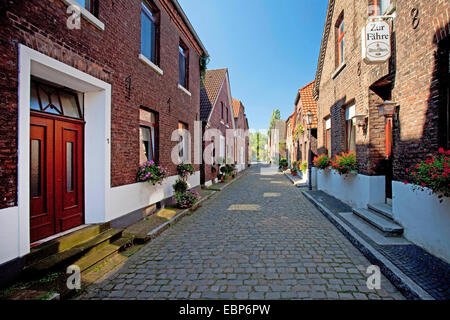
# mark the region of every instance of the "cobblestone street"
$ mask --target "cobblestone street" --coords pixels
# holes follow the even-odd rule
[[[116,273],[101,283],[93,285],[82,295],[81,299],[373,299],[404,299],[386,278],[382,277],[380,290],[369,290],[366,286],[366,270],[370,263],[301,193],[285,176],[279,173],[271,175],[260,175],[260,167],[254,166],[245,175],[211,199],[191,215],[186,217],[140,250]]]

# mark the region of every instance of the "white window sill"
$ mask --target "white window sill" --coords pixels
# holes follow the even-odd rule
[[[163,75],[163,70],[161,69],[146,57],[142,54],[139,54],[139,58],[140,60],[151,68],[152,68],[152,70],[161,75]]]
[[[224,125],[225,124],[224,121],[221,120],[220,123]]]
[[[92,24],[99,29],[103,31],[105,28],[105,26],[103,22],[102,22],[91,13],[80,5],[79,3],[74,0],[63,0],[66,4],[68,6],[72,5],[74,6],[78,6],[80,9],[81,15]]]
[[[178,84],[178,88],[182,91],[189,96],[191,96],[191,94],[187,89],[182,86],[183,85]]]
[[[345,68],[346,64],[345,62],[343,63],[332,73],[331,77],[332,79],[336,78],[339,73]]]

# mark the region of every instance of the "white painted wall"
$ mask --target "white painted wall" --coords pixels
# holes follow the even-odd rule
[[[19,230],[19,220],[18,207],[9,207],[11,208],[0,209],[0,264],[4,263],[17,257],[21,254],[19,248],[20,244],[19,239],[20,239]]]
[[[450,198],[444,198],[444,202],[440,203],[438,197],[434,194],[430,194],[430,190],[426,188],[426,191],[414,190],[412,184],[405,184],[401,182],[394,181],[392,185],[393,189],[393,197],[392,202],[394,219],[400,223],[404,228],[404,236],[409,240],[415,243],[431,253],[445,260],[450,264]]]
[[[318,190],[322,190],[354,207],[359,207],[366,208],[368,203],[385,203],[385,176],[368,176],[360,174],[355,174],[341,175],[334,170],[330,169],[326,170],[317,170],[317,186]]]
[[[110,221],[129,213],[146,207],[150,205],[172,196],[173,194],[173,190],[172,186],[179,177],[175,175],[167,178],[162,185],[158,184],[154,186],[150,183],[142,182],[111,188],[111,209],[107,216],[106,221]],[[189,177],[188,182],[190,188],[200,185],[200,171],[196,171],[193,175]]]

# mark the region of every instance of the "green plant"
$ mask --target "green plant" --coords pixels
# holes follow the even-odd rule
[[[342,152],[341,155],[336,155],[334,160],[331,161],[331,165],[333,169],[337,171],[340,174],[346,174],[352,171],[354,171],[358,169],[357,167],[356,156],[355,152],[351,151],[347,153]]]
[[[286,168],[288,165],[287,159],[285,158],[281,158],[279,162],[279,168]]]
[[[186,181],[179,179],[178,178],[173,186],[172,186],[175,192],[184,193],[188,189],[188,185]]]
[[[140,165],[138,170],[137,177],[138,181],[144,181],[152,183],[154,185],[158,184],[156,183],[162,184],[162,181],[168,176],[169,172],[169,171],[161,166],[156,164],[152,161],[147,162]]]
[[[189,208],[193,205],[198,201],[200,197],[199,193],[195,190],[191,190],[183,193],[181,192],[176,192],[174,196],[180,208]]]
[[[306,173],[307,169],[308,166],[306,161],[305,161],[301,163],[300,166],[300,170],[304,173]]]
[[[182,163],[177,165],[177,172],[181,179],[186,180],[186,179],[188,176],[193,174],[195,170],[193,165],[189,164],[184,164]]]
[[[327,155],[324,154],[314,157],[314,161],[313,159],[314,166],[320,169],[324,169],[328,168],[331,164],[331,160],[330,159]]]
[[[204,80],[205,72],[206,74],[207,64],[208,64],[210,60],[209,56],[204,53],[199,57],[199,64],[201,80]]]
[[[295,141],[298,136],[299,135],[303,135],[304,131],[303,125],[299,124],[298,124],[295,129],[294,131],[293,138]]]
[[[410,172],[408,168],[405,173],[409,173],[412,181],[419,189],[429,188],[433,193],[437,194],[441,202],[443,201],[442,196],[450,197],[450,150],[444,150],[443,148],[439,148],[437,155],[420,162],[415,166],[415,170]],[[405,180],[405,184],[409,181]]]

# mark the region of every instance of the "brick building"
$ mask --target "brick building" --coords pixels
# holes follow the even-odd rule
[[[201,184],[208,186],[216,180],[220,167],[225,161],[229,164],[234,163],[234,136],[235,120],[233,115],[231,91],[228,69],[224,68],[225,69],[207,70],[201,87],[200,118],[202,122],[203,144],[203,157],[201,173]]]
[[[248,166],[249,152],[249,141],[248,132],[249,128],[244,106],[241,101],[236,99],[232,98],[232,103],[233,113],[235,121],[235,145],[234,152],[235,150],[234,159],[237,170],[241,171]]]
[[[295,114],[295,123],[294,134],[296,149],[296,161],[309,163],[309,146],[310,140],[309,129],[311,129],[311,151],[313,159],[317,154],[317,103],[312,95],[315,81],[312,81],[298,90],[294,104],[296,109]],[[313,117],[312,125],[308,126],[306,117],[309,111],[312,113]]]
[[[172,137],[173,131],[181,127],[193,132],[195,120],[200,120],[200,59],[209,55],[183,11],[176,0],[82,1],[80,28],[73,16],[75,0],[31,1],[2,1],[0,5],[0,97],[0,231],[2,242],[0,253],[0,264],[21,258],[30,251],[30,243],[80,225],[114,221],[130,215],[138,219],[146,208],[172,195],[172,183],[176,178],[176,164],[171,161],[172,148],[178,148],[180,160],[185,161],[194,155],[194,148],[186,142],[181,143]],[[136,182],[138,164],[152,159],[170,170],[170,177],[160,186]],[[200,183],[199,165],[195,165],[196,172],[190,180],[192,187]]]
[[[313,94],[318,102],[318,152],[334,155],[347,151],[356,151],[358,174],[352,181],[358,184],[359,199],[353,204],[363,206],[375,202],[387,203],[395,219],[403,225],[407,237],[440,256],[449,259],[449,233],[443,231],[443,226],[450,226],[450,218],[441,216],[423,220],[423,215],[437,214],[442,206],[427,204],[425,200],[415,208],[410,205],[420,196],[402,181],[407,178],[406,169],[411,169],[418,162],[436,153],[439,147],[449,148],[449,33],[450,2],[437,0],[430,1],[414,0],[409,1],[383,0],[353,1],[347,0],[329,0]],[[365,27],[370,21],[381,25],[383,21],[387,22],[389,42],[376,44],[377,48],[365,47],[371,37]],[[375,51],[380,57],[390,51],[390,58],[385,61],[373,62],[361,57]],[[336,185],[335,191],[343,187]],[[441,221],[432,226],[433,221]],[[447,239],[444,245],[442,239]]]
[[[295,123],[295,119],[296,115],[294,110],[294,113],[290,115],[286,121],[286,151],[286,157],[289,166],[292,166],[293,162],[298,160],[297,159],[297,144],[296,140],[294,143]]]

